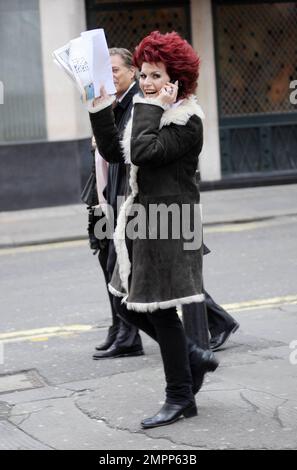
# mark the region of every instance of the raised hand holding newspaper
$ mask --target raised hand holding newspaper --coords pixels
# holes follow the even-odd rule
[[[53,52],[54,60],[75,82],[79,90],[83,103],[100,96],[100,86],[104,85],[108,94],[115,94],[116,90],[113,81],[111,61],[103,29],[96,29],[80,33],[80,37],[73,39],[66,45],[58,49]]]

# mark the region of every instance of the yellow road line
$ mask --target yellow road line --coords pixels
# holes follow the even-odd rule
[[[28,341],[33,342],[43,342],[55,337],[67,337],[86,332],[99,328],[95,325],[91,325],[75,324],[77,325],[72,325],[53,327],[47,327],[43,328],[10,332],[0,334],[0,343],[12,343]],[[274,308],[278,306],[297,304],[297,295],[288,295],[286,296],[269,298],[265,299],[258,299],[254,300],[228,304],[224,304],[221,306],[230,312],[235,311],[239,312],[243,311],[267,308]]]
[[[229,224],[210,227],[205,227],[204,229],[204,234],[215,233],[238,232],[240,232],[250,230],[254,230],[264,226],[271,225],[267,223],[265,224],[263,223],[251,222],[249,223],[233,224]]]
[[[50,243],[34,245],[30,245],[19,247],[6,248],[0,249],[0,255],[8,255],[12,254],[15,255],[21,253],[39,252],[46,251],[53,249],[69,248],[76,247],[87,246],[88,243],[87,240],[73,240],[75,241],[70,241]]]
[[[49,338],[60,336],[69,336],[78,333],[87,332],[97,327],[90,325],[67,325],[69,326],[55,327],[50,327],[28,330],[17,331],[13,332],[0,334],[0,342],[5,343],[19,342],[26,341],[45,341]]]
[[[239,303],[225,304],[222,307],[228,311],[241,311],[253,309],[257,309],[273,307],[290,304],[297,304],[297,295],[289,295],[287,296],[270,298],[264,299],[260,299],[242,302]]]
[[[66,337],[73,336],[76,334],[74,333],[61,332],[59,333],[55,333],[46,335],[36,335],[24,337],[19,337],[5,340],[1,341],[0,342],[7,344],[10,343],[15,343],[28,341],[33,342],[45,342],[49,340],[50,338],[55,337]]]

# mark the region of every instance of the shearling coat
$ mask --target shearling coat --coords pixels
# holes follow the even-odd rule
[[[119,143],[122,137],[125,128],[130,118],[133,105],[133,97],[139,90],[138,83],[135,83],[125,96],[112,111],[111,106],[98,112],[94,112],[94,108],[91,109],[90,117],[94,136],[100,153],[106,161],[110,163],[108,170],[108,181],[104,193],[108,204],[112,207],[115,220],[117,219],[117,200],[118,196],[124,196],[127,184],[127,176],[128,172]],[[108,253],[107,268],[108,272],[112,273],[116,262],[116,255],[114,245],[111,240],[108,247]],[[92,174],[86,186],[90,186],[90,180],[96,185],[96,181],[95,173]],[[94,190],[97,198],[97,191],[95,186]],[[114,100],[113,96],[110,101]]]
[[[198,164],[198,159],[203,143],[203,132],[202,123],[203,113],[194,96],[184,100],[178,105],[165,110],[158,100],[142,98],[135,96],[133,114],[125,130],[122,144],[126,163],[131,164],[130,173],[130,183],[131,193],[121,208],[118,218],[114,239],[117,255],[117,264],[109,288],[114,295],[123,296],[128,309],[145,312],[204,300],[202,289],[202,265],[203,251],[199,188],[195,176]],[[157,207],[169,209],[173,206],[178,215],[173,226],[168,217],[168,232],[164,238],[161,232],[164,212],[161,218],[151,216],[150,209]],[[127,233],[128,227],[135,216],[135,207],[141,206],[142,219],[138,219],[144,226],[141,230]],[[189,236],[194,234],[193,243],[189,243]],[[183,227],[188,227],[189,232],[183,231]],[[179,225],[179,235],[175,234]]]

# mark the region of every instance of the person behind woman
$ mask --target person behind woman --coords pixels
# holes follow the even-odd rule
[[[117,264],[109,287],[120,303],[120,297],[124,297],[121,304],[121,314],[123,318],[147,333],[159,343],[166,379],[166,401],[157,414],[142,421],[142,427],[147,428],[170,424],[182,416],[188,418],[198,414],[194,396],[201,387],[205,372],[216,369],[218,363],[211,351],[203,351],[186,338],[182,323],[175,307],[189,303],[203,301],[202,274],[202,227],[199,204],[200,200],[199,191],[195,176],[203,140],[202,111],[193,94],[197,86],[199,59],[192,47],[175,32],[163,34],[155,31],[143,39],[135,49],[134,61],[140,72],[139,84],[143,95],[134,97],[133,115],[126,127],[121,146],[110,112],[112,101],[102,86],[101,96],[94,101],[91,118],[94,133],[101,154],[107,159],[109,142],[118,142],[118,153],[123,152],[126,163],[130,165],[130,182],[131,192],[120,210],[114,237],[117,256]],[[160,235],[162,220],[150,217],[150,209],[155,204],[168,208],[174,205],[180,210],[180,227],[190,226],[198,239],[190,247],[188,237],[183,232],[176,238],[175,227],[168,230],[167,240]],[[133,208],[137,202],[144,210],[145,236],[137,237],[127,231]]]

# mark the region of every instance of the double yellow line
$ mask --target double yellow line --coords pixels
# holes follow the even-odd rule
[[[54,337],[67,337],[91,331],[98,328],[95,325],[78,324],[73,325],[54,327],[47,327],[43,328],[10,332],[0,334],[0,343],[14,343],[27,341],[32,342],[43,342]],[[297,295],[289,295],[287,296],[261,299],[229,304],[224,304],[223,308],[230,312],[241,312],[249,310],[274,308],[280,306],[297,304]]]
[[[25,253],[40,252],[47,251],[53,249],[60,249],[85,246],[87,247],[88,243],[87,240],[83,239],[85,240],[63,241],[61,242],[45,243],[33,245],[20,246],[5,248],[0,249],[0,256],[11,255],[16,255],[21,253]]]
[[[247,310],[273,308],[280,306],[291,304],[297,304],[297,295],[287,295],[289,296],[276,297],[264,299],[260,299],[242,302],[238,303],[226,304],[222,307],[229,311],[243,311]]]
[[[0,334],[0,342],[5,343],[13,343],[26,341],[37,342],[42,341],[46,341],[50,338],[55,337],[64,337],[71,336],[82,333],[87,332],[96,328],[95,326],[89,325],[84,325],[71,325],[59,327],[48,327],[36,329],[16,331],[7,333]]]

